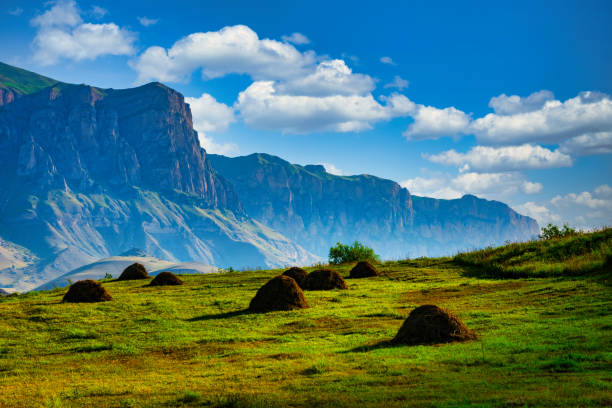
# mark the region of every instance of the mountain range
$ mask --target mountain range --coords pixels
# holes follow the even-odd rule
[[[458,250],[529,239],[540,231],[535,220],[518,214],[502,203],[466,196],[457,200],[440,200],[414,196],[395,182],[368,175],[338,176],[328,174],[321,165],[298,166],[266,153],[234,158],[207,154],[200,146],[192,124],[191,111],[180,93],[158,82],[121,90],[63,83],[0,62],[0,222],[0,286],[14,290],[29,290],[83,265],[139,247],[152,257],[176,263],[194,261],[222,267],[274,267],[292,264],[310,264],[321,261],[334,243],[358,240],[374,247],[383,258],[446,254]]]

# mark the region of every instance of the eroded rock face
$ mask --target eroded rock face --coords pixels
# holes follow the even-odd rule
[[[443,200],[414,196],[395,182],[368,175],[338,176],[327,173],[322,166],[300,166],[266,154],[255,154],[248,156],[232,158],[216,155],[208,155],[213,167],[233,184],[247,213],[263,223],[280,232],[319,256],[326,257],[330,247],[339,242],[350,243],[356,240],[373,247],[376,253],[387,259],[403,259],[407,257],[449,255],[458,251],[503,243],[507,240],[514,241],[528,240],[537,235],[540,230],[535,220],[518,214],[505,204],[468,195],[456,200]]]
[[[209,206],[240,210],[240,203],[229,185],[215,176],[198,141],[197,134],[193,129],[190,110],[181,94],[158,83],[152,83],[138,88],[122,90],[105,90],[83,85],[64,85],[51,87],[32,95],[25,96],[5,107],[0,115],[0,141],[2,162],[13,164],[5,174],[16,176],[19,180],[48,187],[67,187],[84,191],[95,191],[101,187],[116,189],[135,185],[160,191],[176,190],[202,198]]]
[[[3,106],[8,104],[12,102],[18,97],[21,96],[16,91],[0,86],[0,106]]]

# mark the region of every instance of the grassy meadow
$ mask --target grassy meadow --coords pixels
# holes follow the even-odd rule
[[[61,304],[66,288],[0,298],[0,407],[311,407],[316,406],[453,407],[612,406],[612,293],[609,274],[588,269],[584,274],[531,273],[503,280],[499,274],[479,274],[476,254],[471,263],[459,258],[422,259],[382,263],[379,277],[348,280],[349,291],[305,291],[310,308],[291,312],[251,313],[244,311],[258,288],[282,270],[236,272],[182,277],[186,285],[174,287],[144,287],[145,281],[103,282],[115,300],[96,304]],[[426,346],[389,346],[385,342],[393,337],[412,308],[424,304],[435,304],[453,311],[480,337],[476,341]],[[340,265],[335,267],[346,277],[352,265]],[[494,258],[477,255],[482,263]]]

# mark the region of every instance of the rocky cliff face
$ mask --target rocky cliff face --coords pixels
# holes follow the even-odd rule
[[[158,83],[153,83],[135,89],[119,90],[103,90],[83,85],[64,85],[47,88],[40,92],[23,97],[4,107],[0,120],[0,162],[6,170],[5,174],[21,183],[28,183],[34,188],[70,188],[85,192],[97,192],[107,188],[117,191],[133,186],[162,191],[176,190],[199,197],[209,206],[227,208],[240,212],[240,204],[231,187],[221,179],[215,177],[206,160],[206,153],[200,148],[196,133],[193,129],[190,112],[181,94]]]
[[[18,97],[20,96],[20,94],[11,89],[1,86],[0,87],[0,106],[6,105],[12,102]]]
[[[516,213],[505,204],[469,196],[456,200],[439,200],[414,196],[395,182],[367,175],[349,176],[335,176],[325,172],[323,166],[298,166],[267,154],[255,154],[249,156],[233,158],[215,155],[209,156],[213,166],[218,172],[232,182],[247,212],[261,222],[280,232],[317,255],[326,256],[329,248],[337,242],[349,243],[358,240],[371,246],[383,257],[388,259],[421,256],[447,255],[462,250],[504,243],[506,240],[517,241],[529,239],[538,233],[537,223],[532,219]]]
[[[0,237],[13,244],[27,248],[41,260],[25,269],[22,277],[16,270],[0,272],[2,276],[14,275],[20,284],[31,287],[81,265],[136,247],[160,258],[175,261],[199,261],[217,265],[239,267],[313,262],[317,259],[284,237],[248,217],[231,185],[213,171],[192,127],[191,113],[181,94],[157,82],[137,88],[124,90],[105,90],[83,85],[60,84],[29,95],[24,95],[0,108],[0,170],[3,178],[0,182]]]

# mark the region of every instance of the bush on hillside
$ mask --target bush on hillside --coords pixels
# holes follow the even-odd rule
[[[559,227],[551,223],[550,222],[547,226],[543,227],[539,238],[545,240],[558,238],[562,238],[575,235],[578,233],[575,229],[571,228],[566,224],[563,225],[563,228],[559,228]]]
[[[331,264],[339,264],[349,262],[363,261],[380,262],[379,256],[375,254],[373,249],[364,245],[357,241],[356,241],[351,245],[345,245],[339,242],[335,246],[330,248],[329,255],[329,260]]]
[[[458,264],[469,268],[465,271],[476,276],[503,278],[515,278],[557,276],[576,276],[599,273],[606,268],[607,263],[612,255],[612,228],[607,228],[591,232],[577,232],[568,236],[552,239],[545,239],[521,243],[515,243],[495,248],[490,248],[459,254],[454,257],[453,261]]]

